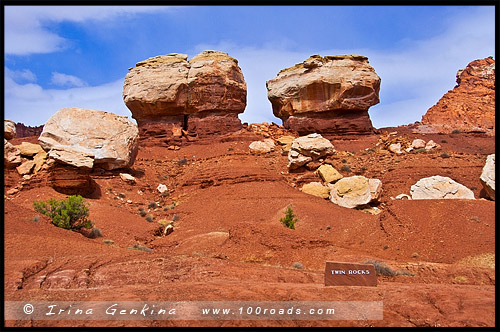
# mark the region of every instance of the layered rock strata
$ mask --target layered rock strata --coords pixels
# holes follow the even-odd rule
[[[374,131],[368,112],[369,107],[379,103],[380,78],[369,64],[368,59],[360,55],[325,56],[314,55],[303,62],[292,67],[281,70],[276,77],[266,82],[268,97],[272,105],[274,115],[283,120],[284,127],[297,131],[300,135],[304,135],[315,132],[328,136],[351,134],[370,134]]]
[[[243,126],[237,115],[243,112],[246,106],[246,84],[242,73],[237,61],[226,53],[215,51],[205,51],[188,60],[188,55],[175,53],[151,58],[137,63],[135,68],[131,68],[125,79],[123,91],[123,100],[132,113],[132,117],[137,121],[141,140],[161,140],[167,143],[181,142],[184,136],[188,141],[214,135],[228,133],[240,130]]]

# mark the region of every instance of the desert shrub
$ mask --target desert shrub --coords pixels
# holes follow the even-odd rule
[[[299,221],[298,220],[295,215],[292,209],[292,207],[293,206],[289,205],[286,211],[285,216],[286,217],[280,218],[280,222],[285,226],[291,229],[295,229],[294,224]]]
[[[73,195],[64,200],[49,199],[47,202],[39,201],[34,201],[33,203],[35,210],[50,217],[54,225],[58,227],[75,231],[85,228],[89,229],[93,227],[93,224],[91,220],[87,219],[89,212],[88,206],[80,195]]]
[[[350,166],[348,165],[344,165],[341,167],[341,171],[343,171],[349,173],[352,171]]]
[[[185,158],[181,158],[183,159],[178,159],[177,161],[177,165],[180,166],[186,165],[187,163],[187,159]]]
[[[375,261],[377,260],[371,260],[367,261],[363,264],[370,264],[374,265],[375,269],[377,275],[390,276],[395,276],[396,274],[397,273],[385,264],[386,263]]]

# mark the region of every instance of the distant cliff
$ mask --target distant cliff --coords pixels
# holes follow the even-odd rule
[[[19,138],[33,136],[40,136],[43,130],[44,125],[36,126],[37,127],[26,126],[22,123],[16,123],[16,137]]]

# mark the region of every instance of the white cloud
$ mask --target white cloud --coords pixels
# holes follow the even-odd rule
[[[10,70],[9,68],[5,67],[4,66],[5,76],[9,77],[13,80],[20,83],[31,82],[36,82],[37,78],[35,74],[28,69],[19,70],[15,71],[16,70]]]
[[[5,37],[4,50],[6,55],[27,55],[37,53],[50,53],[60,51],[66,48],[68,44],[67,40],[53,32],[47,27],[48,23],[65,21],[78,22],[82,22],[90,20],[107,20],[119,17],[125,15],[132,15],[140,13],[154,13],[162,11],[173,11],[181,7],[153,6],[5,6],[4,9],[4,39]]]
[[[103,85],[90,87],[78,87],[67,89],[45,89],[36,84],[19,84],[10,78],[5,76],[5,119],[10,119],[16,122],[22,122],[27,125],[36,126],[44,123],[56,112],[60,109],[66,107],[70,108],[75,107],[101,110],[121,115],[129,116],[130,120],[136,122],[131,118],[131,113],[125,105],[122,98],[122,92],[124,79],[120,79]]]
[[[64,87],[84,87],[88,85],[88,84],[79,78],[75,76],[56,72],[52,72],[51,82],[52,84]]]

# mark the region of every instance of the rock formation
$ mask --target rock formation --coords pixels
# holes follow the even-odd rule
[[[368,107],[379,103],[380,78],[369,64],[366,57],[358,55],[325,56],[313,55],[302,63],[297,64],[292,67],[281,70],[276,77],[266,82],[268,97],[272,105],[274,115],[282,119],[285,127],[297,131],[301,136],[314,132],[326,135],[359,134],[369,134],[373,132],[372,124],[368,114]]]
[[[430,108],[422,118],[422,123],[435,127],[444,132],[451,132],[454,130],[458,130],[470,132],[479,131],[494,135],[495,129],[495,60],[491,57],[483,59],[475,60],[468,64],[466,68],[458,71],[456,77],[457,85],[451,90],[446,93],[435,105]]]
[[[16,137],[18,138],[34,136],[40,136],[43,130],[43,125],[33,127],[31,126],[27,126],[22,123],[16,123],[16,129],[17,133]]]
[[[480,180],[487,195],[493,200],[495,200],[495,154],[490,154],[487,158],[485,165],[483,168],[480,178]]]
[[[63,108],[57,112],[47,121],[39,138],[40,143],[44,150],[48,152],[49,166],[49,181],[56,190],[67,194],[80,193],[90,193],[93,189],[90,174],[95,166],[108,170],[127,167],[133,164],[137,152],[138,134],[137,126],[130,121],[126,117],[102,111],[74,108]]]
[[[138,127],[130,121],[126,117],[107,112],[76,108],[63,108],[54,114],[46,123],[43,131],[39,138],[40,145],[49,153],[49,157],[60,160],[67,164],[75,164],[74,166],[80,167],[78,160],[83,156],[87,159],[91,159],[87,165],[91,168],[95,165],[108,170],[119,168],[128,167],[133,164],[137,151]],[[70,160],[74,157],[74,162]]]
[[[20,150],[5,139],[4,140],[4,166],[7,168],[13,168],[18,166],[22,163]]]
[[[9,140],[16,137],[16,123],[10,120],[4,120],[4,138],[8,140]]]
[[[474,199],[474,195],[472,191],[466,187],[448,177],[436,175],[436,176],[429,177],[420,179],[418,182],[411,186],[410,192],[412,200],[413,199]]]
[[[170,54],[151,58],[137,63],[135,68],[131,68],[125,79],[123,91],[123,98],[126,105],[132,112],[132,116],[138,123],[141,140],[147,141],[151,138],[161,139],[167,143],[172,142],[180,142],[182,137],[192,140],[218,134],[233,132],[241,129],[242,125],[237,113],[242,113],[246,106],[246,84],[242,73],[237,61],[226,53],[215,51],[205,51],[188,60],[188,56],[184,54]]]

